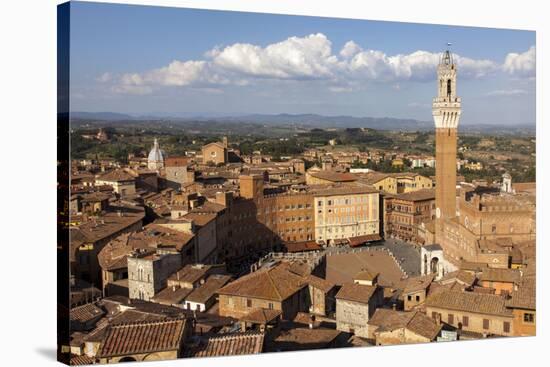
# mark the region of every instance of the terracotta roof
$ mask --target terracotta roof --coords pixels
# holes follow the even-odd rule
[[[431,340],[434,340],[439,333],[442,327],[429,317],[421,312],[416,311],[410,312],[394,311],[396,310],[378,308],[368,322],[369,325],[377,326],[376,331],[390,331],[401,328],[406,328],[415,333]]]
[[[445,284],[442,284],[438,282],[432,282],[432,283],[428,289],[428,296],[441,292],[446,291],[453,291],[460,292],[464,290],[468,287],[465,285],[456,281],[455,281],[450,282]]]
[[[166,351],[179,350],[182,343],[186,321],[185,319],[168,319],[161,321],[124,323],[126,324],[113,325],[108,328],[104,342],[102,343],[98,352],[98,357],[107,357]]]
[[[435,198],[435,189],[420,189],[422,190],[418,190],[406,193],[392,195],[394,198],[407,201],[419,201],[434,200]]]
[[[193,220],[194,224],[201,227],[206,225],[212,221],[216,219],[217,215],[214,213],[209,213],[211,212],[206,213],[200,212],[191,212],[181,217],[189,220]]]
[[[205,283],[200,285],[199,287],[195,289],[187,296],[186,301],[204,304],[210,299],[215,296],[217,291],[231,280],[231,275],[226,275],[214,274],[209,276]]]
[[[291,272],[302,277],[305,277],[311,274],[312,270],[312,265],[306,261],[302,260],[293,260],[295,261],[285,262],[279,266],[285,267]]]
[[[446,284],[456,282],[460,283],[467,286],[471,286],[475,283],[476,279],[476,275],[470,272],[462,270],[451,272],[444,275],[438,282],[442,284]]]
[[[372,272],[367,269],[364,269],[360,271],[354,276],[354,280],[367,281],[373,281],[378,277],[379,273],[375,272]]]
[[[472,292],[441,291],[428,296],[425,303],[427,307],[433,307],[445,309],[449,309],[469,312],[481,314],[486,314],[502,316],[513,316],[510,310],[506,309],[505,300],[502,296]]]
[[[460,269],[463,270],[470,271],[479,272],[488,267],[488,263],[476,262],[462,261],[460,265]]]
[[[279,310],[260,308],[254,308],[245,316],[240,320],[253,323],[260,324],[266,324],[271,322],[283,313]]]
[[[130,174],[122,170],[116,169],[118,170],[113,170],[101,175],[97,178],[97,180],[102,181],[113,182],[134,181],[134,177]]]
[[[208,273],[212,268],[212,265],[196,264],[187,264],[181,269],[176,272],[169,277],[168,280],[175,281],[182,283],[186,283],[193,284],[200,280],[201,278],[205,278]]]
[[[264,337],[264,333],[248,332],[246,333],[235,333],[218,335],[202,339],[199,346],[190,348],[186,353],[186,357],[203,357],[226,356],[238,355],[257,354],[263,352]]]
[[[127,256],[133,249],[129,244],[130,233],[126,233],[119,236],[111,241],[106,245],[101,250],[98,255],[98,260],[99,264],[104,271],[111,271],[119,269],[127,268]]]
[[[323,171],[318,171],[320,172],[310,173],[311,176],[320,179],[335,182],[352,182],[358,180],[357,176],[353,174],[345,172]]]
[[[90,365],[95,363],[95,359],[86,355],[71,355],[70,360],[70,364],[68,365]]]
[[[70,309],[70,320],[78,322],[85,323],[105,314],[105,312],[99,307],[92,303],[83,305]]]
[[[320,250],[321,246],[314,241],[305,241],[301,242],[285,242],[284,245],[288,253],[289,252],[296,252],[311,251]]]
[[[349,195],[353,195],[375,193],[379,192],[373,188],[369,186],[333,186],[331,187],[325,188],[312,190],[315,197],[322,196],[330,196]]]
[[[330,291],[331,289],[335,287],[335,284],[326,280],[311,274],[305,278],[306,283],[310,285],[325,292],[325,293]]]
[[[157,224],[151,223],[145,227],[143,231],[123,234],[110,241],[98,254],[98,261],[103,270],[111,271],[127,267],[127,256],[136,249],[142,249],[154,251],[155,249],[163,247],[173,248],[180,252],[194,238],[194,234],[171,229]]]
[[[421,290],[425,290],[429,287],[433,280],[435,276],[435,274],[430,274],[428,275],[413,277],[408,279],[405,287],[403,293],[407,293],[416,292]]]
[[[226,209],[227,208],[223,205],[213,202],[209,201],[205,201],[200,207],[195,208],[190,212],[203,213],[217,213],[222,211]]]
[[[368,242],[380,241],[382,239],[379,234],[368,234],[370,235],[365,235],[354,237],[348,238],[349,242],[350,247],[356,247],[364,244]]]
[[[99,192],[89,192],[91,193],[86,193],[81,195],[81,201],[84,202],[95,202],[107,200],[112,197],[113,197],[113,195],[105,193]]]
[[[363,303],[368,303],[375,292],[377,288],[376,286],[363,285],[352,283],[345,283],[341,288],[336,295],[336,299],[346,300],[349,301]]]
[[[282,301],[291,296],[306,285],[302,277],[289,271],[287,267],[283,263],[269,268],[264,268],[252,273],[246,275],[230,283],[219,290],[219,294],[235,295],[245,297],[265,299],[269,300]]]
[[[163,304],[172,305],[181,304],[186,298],[193,290],[192,288],[185,288],[177,286],[168,286],[162,290],[157,293],[151,300],[155,302]]]
[[[326,257],[326,274],[325,278],[329,281],[339,285],[346,283],[352,283],[356,274],[363,269],[369,269],[369,271],[379,273],[378,282],[381,286],[396,287],[400,285],[402,281],[403,273],[394,259],[386,251],[374,250],[360,251],[362,252],[351,253],[333,254]]]
[[[145,216],[145,212],[143,208],[137,207],[132,208],[120,206],[120,207],[113,207],[113,211],[101,215],[96,218],[91,218],[87,221],[77,226],[70,228],[70,233],[71,249],[75,249],[83,243],[94,243],[123,230],[141,221]],[[121,215],[116,210],[117,208],[121,209]]]
[[[268,351],[285,351],[306,350],[326,348],[342,333],[340,331],[330,328],[319,327],[311,329],[308,327],[299,327],[281,331],[273,341],[268,344]]]
[[[386,178],[391,177],[389,174],[377,172],[367,172],[369,173],[365,173],[359,174],[361,181],[370,184],[374,184]]]
[[[431,340],[434,340],[441,330],[442,326],[441,324],[437,324],[433,319],[424,314],[420,312],[416,312],[414,316],[407,325],[407,329],[408,329],[419,335],[423,336]]]
[[[490,281],[510,283],[518,284],[521,279],[521,274],[519,270],[513,269],[487,268],[483,270],[480,276],[480,281]]]
[[[532,310],[536,310],[536,288],[534,280],[532,281],[523,282],[519,287],[519,288],[511,293],[511,297],[506,303],[507,308],[518,308]]]

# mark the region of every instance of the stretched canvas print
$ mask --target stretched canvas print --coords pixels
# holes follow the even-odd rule
[[[71,2],[58,6],[58,154],[59,158],[58,221],[58,360],[75,365],[255,354],[334,348],[441,342],[536,335],[535,284],[536,234],[535,31],[515,30],[130,5]]]

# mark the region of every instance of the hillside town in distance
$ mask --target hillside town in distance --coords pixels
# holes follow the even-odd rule
[[[430,152],[421,154],[388,144],[385,148],[353,149],[332,137],[328,144],[277,157],[260,150],[243,151],[222,131],[198,149],[185,149],[179,154],[169,154],[163,144],[178,144],[162,135],[146,137],[148,151],[112,156],[72,157],[67,225],[70,233],[70,343],[61,349],[73,365],[234,355],[331,348],[437,342],[536,335],[535,275],[536,271],[536,185],[534,181],[516,182],[504,166],[496,177],[473,177],[460,173],[487,170],[483,162],[466,159],[458,128],[462,106],[456,88],[459,73],[450,51],[444,51],[433,79],[437,92],[432,105],[435,128],[427,134],[435,140]],[[106,150],[115,145],[117,122],[111,122],[112,129],[98,128],[73,138]],[[491,165],[501,165],[492,152]],[[376,131],[356,129],[368,135]]]

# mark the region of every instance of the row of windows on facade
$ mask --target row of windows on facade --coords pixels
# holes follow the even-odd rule
[[[366,214],[362,215],[351,216],[337,217],[331,217],[327,218],[327,220],[325,224],[329,225],[334,224],[355,224],[360,221],[365,221],[369,220],[369,216]],[[319,217],[318,224],[319,225],[323,225],[324,223],[323,219]]]
[[[311,204],[291,204],[293,205],[288,204],[290,205],[281,206],[265,207],[264,212],[266,214],[270,213],[270,212],[274,213],[278,211],[283,212],[281,211],[288,210],[294,210],[309,209],[311,208]],[[259,209],[258,214],[261,213]]]
[[[348,213],[357,211],[358,212],[362,211],[367,212],[369,211],[369,207],[366,205],[362,206],[353,207],[339,208],[335,208],[333,209],[331,208],[327,210],[327,213],[332,213],[336,214],[340,212],[341,213]],[[321,215],[323,211],[321,209],[317,211]]]
[[[407,224],[411,225],[415,223],[416,223],[415,218],[406,217],[396,216],[392,216],[391,219],[388,220],[388,225],[391,225],[392,223],[403,224]],[[431,217],[432,220],[435,219],[435,215]]]
[[[457,317],[457,323],[459,327],[469,327],[469,316],[462,316],[462,318]],[[484,330],[489,330],[490,328],[491,321],[494,323],[498,321],[483,318],[485,319],[482,320]],[[507,321],[502,321],[502,329],[504,333],[509,333],[511,324]],[[455,319],[454,314],[448,314],[447,321],[448,324],[452,325],[455,323]],[[441,317],[441,315],[436,312],[432,312],[432,318],[435,320],[438,316]]]
[[[306,216],[304,217],[298,216],[300,217],[283,217],[279,218],[278,223],[293,222],[297,222],[308,221],[312,220],[310,216]],[[274,218],[273,219],[267,218],[265,222],[268,225],[272,223],[272,224],[276,224],[278,219]]]
[[[327,204],[328,206],[337,205],[347,205],[352,204],[367,203],[368,199],[367,195],[362,197],[358,197],[346,198],[338,199],[330,200],[332,199],[327,200]],[[318,200],[318,202],[317,203],[319,207],[323,206],[323,200]]]
[[[301,233],[305,232],[309,233],[313,231],[312,230],[311,228],[288,228],[283,231],[281,231],[280,230],[279,235],[282,236],[286,233]]]
[[[339,232],[347,232],[348,229],[355,230],[363,230],[374,229],[377,227],[376,223],[361,223],[363,224],[358,224],[354,226],[349,226],[345,227],[337,226],[330,227],[328,226],[324,228],[330,233],[333,231],[336,233]]]
[[[371,231],[357,231],[354,229],[351,230],[351,233],[344,233],[347,231],[342,230],[341,233],[334,231],[334,235],[332,235],[332,231],[330,229],[326,231],[327,233],[327,237],[334,238],[345,238],[357,236],[361,236],[371,234],[376,234],[376,228]],[[323,231],[324,230],[321,229],[317,230],[317,236],[321,241],[323,238]]]
[[[387,211],[397,211],[401,212],[410,213],[414,211],[412,207],[411,206],[401,205],[396,204],[394,205],[387,205],[386,208]],[[430,209],[430,205],[423,205],[421,206],[417,206],[416,209],[416,213],[421,213],[422,211],[426,211]],[[435,203],[431,204],[431,209],[435,209]]]

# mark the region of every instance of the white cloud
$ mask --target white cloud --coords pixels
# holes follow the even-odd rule
[[[503,70],[508,73],[515,76],[534,77],[536,72],[536,51],[535,46],[531,46],[528,50],[522,53],[509,53],[506,57],[503,66]]]
[[[329,89],[331,92],[336,93],[348,93],[353,91],[354,90],[353,87],[334,86],[330,86]]]
[[[108,72],[103,73],[103,74],[96,78],[96,80],[102,83],[104,83],[109,82],[112,78],[112,74]]]
[[[284,41],[268,45],[265,48],[251,44],[239,43],[221,49],[217,48],[209,52],[214,64],[223,69],[254,77],[284,79],[320,79],[330,77],[332,73],[332,67],[336,64],[337,58],[332,54],[331,43],[324,34],[317,33],[302,38],[296,37],[291,37]]]
[[[302,37],[293,37],[264,47],[247,43],[237,43],[225,46],[218,46],[206,52],[204,60],[175,60],[163,67],[139,73],[129,73],[116,76],[106,73],[97,78],[100,81],[114,84],[113,90],[119,93],[135,93],[140,94],[151,93],[155,88],[169,87],[216,88],[225,85],[235,85],[242,86],[255,83],[262,79],[269,79],[275,81],[288,81],[321,80],[331,92],[344,92],[361,87],[367,82],[389,82],[395,85],[407,81],[433,81],[440,54],[422,50],[406,54],[389,55],[379,50],[363,49],[353,41],[348,41],[337,54],[333,53],[331,41],[324,34],[318,33]],[[523,54],[508,54],[504,67],[490,60],[481,60],[455,55],[461,78],[481,78],[499,70],[515,73],[529,70],[530,51]]]
[[[349,63],[349,68],[354,75],[361,76],[371,79],[386,81],[413,80],[418,81],[426,81],[434,79],[436,67],[439,62],[440,54],[421,50],[408,54],[400,54],[393,56],[389,56],[380,51],[370,50],[358,52]],[[456,62],[462,77],[467,78],[476,78],[483,77],[499,68],[495,63],[489,60],[476,60],[455,55]]]
[[[134,85],[129,85],[119,84],[111,87],[111,91],[118,94],[144,95],[150,94],[153,92],[153,88],[149,87],[150,86]]]
[[[229,83],[227,79],[212,71],[209,63],[205,61],[181,61],[175,60],[165,67],[160,68],[141,74],[134,73],[132,74],[123,74],[120,79],[122,85],[132,85],[136,86],[147,85],[172,86],[187,86],[198,83],[213,84],[224,84]]]
[[[344,58],[349,58],[353,56],[362,51],[362,48],[353,41],[348,41],[343,47],[340,52],[340,56]]]
[[[521,89],[508,89],[504,90],[495,90],[487,93],[486,95],[489,96],[510,96],[523,95],[529,93],[525,90]]]

